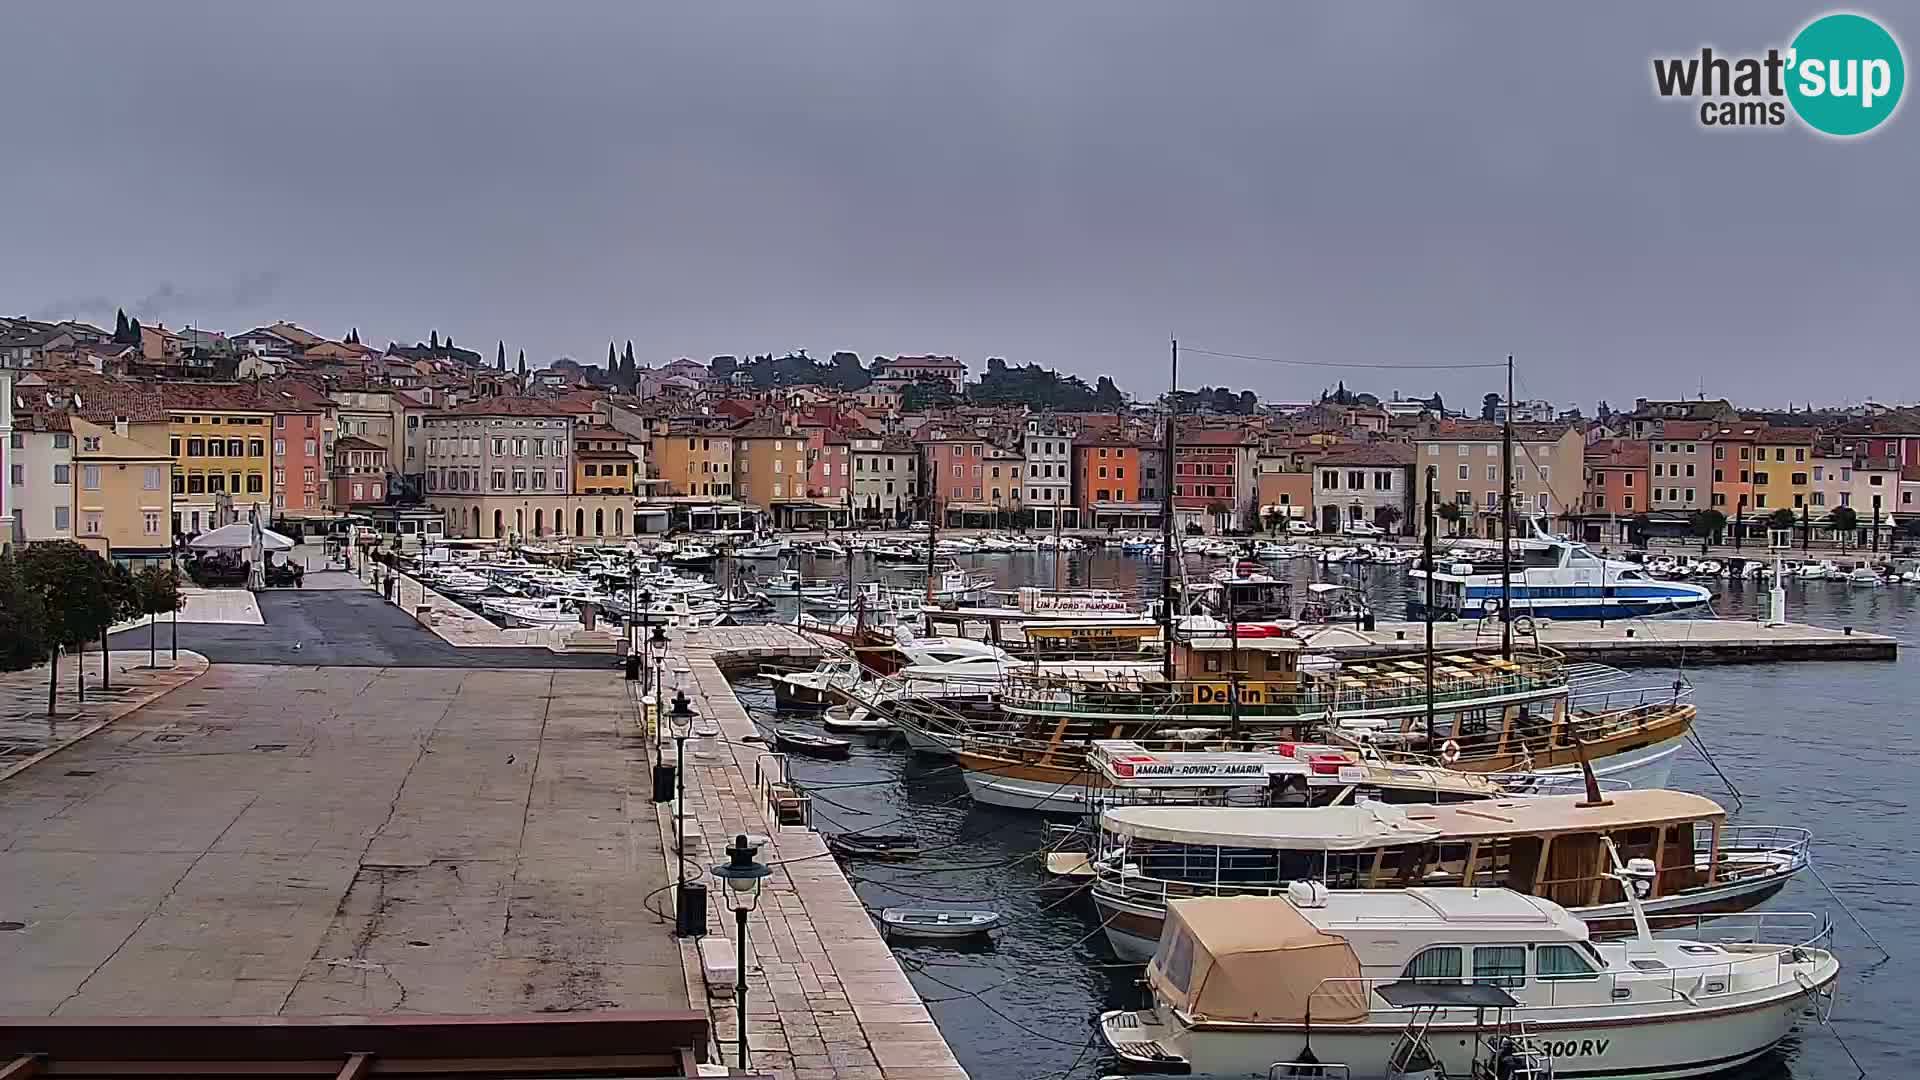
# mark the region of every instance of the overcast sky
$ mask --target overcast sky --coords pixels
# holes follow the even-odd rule
[[[1306,360],[1424,364],[1520,357],[1520,395],[1583,405],[1707,391],[1750,404],[1920,399],[1915,287],[1920,121],[1910,104],[1867,140],[1827,141],[1799,128],[1707,131],[1690,106],[1653,97],[1650,56],[1783,45],[1821,6],[1764,4],[1094,3],[560,3],[92,4],[10,3],[0,93],[8,104],[0,311],[110,321],[117,304],[147,320],[241,330],[282,316],[334,337],[357,325],[369,344],[451,333],[462,345],[599,361],[609,338],[632,339],[642,361],[770,352],[942,353],[1044,363],[1150,395],[1165,387],[1168,334],[1209,349]],[[1192,357],[1182,378],[1293,399],[1333,383],[1476,402],[1495,372],[1349,372]],[[1920,17],[1890,8],[1892,31],[1920,41]]]

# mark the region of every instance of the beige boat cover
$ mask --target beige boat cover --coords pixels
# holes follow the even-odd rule
[[[1166,1002],[1190,1016],[1194,1022],[1277,1023],[1348,1023],[1364,1020],[1369,1013],[1369,993],[1356,955],[1344,939],[1315,928],[1284,897],[1197,897],[1170,902],[1159,950],[1148,970],[1148,981]]]

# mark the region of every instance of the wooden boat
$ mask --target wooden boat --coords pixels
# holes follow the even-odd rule
[[[833,759],[846,759],[850,756],[851,744],[848,740],[832,738],[794,729],[780,728],[775,731],[775,745],[780,750],[805,755]]]
[[[929,939],[952,939],[972,937],[986,934],[999,925],[1002,917],[998,912],[983,910],[957,910],[888,908],[883,910],[880,917],[883,927],[889,936]]]
[[[907,861],[918,857],[923,849],[918,837],[906,834],[847,833],[828,836],[825,841],[830,850],[843,857],[888,861]]]

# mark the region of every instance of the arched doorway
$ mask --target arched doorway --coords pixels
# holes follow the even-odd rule
[[[623,510],[617,507],[614,511],[614,531],[615,535],[624,535],[623,524]]]
[[[575,519],[575,536],[585,536],[584,519],[584,508],[576,508]]]
[[[493,538],[500,538],[503,534],[503,511],[496,509],[493,515]]]
[[[544,509],[536,509],[534,512],[534,537],[544,537]]]
[[[481,519],[480,509],[476,506],[471,509],[471,531],[469,535],[475,538],[480,537]]]
[[[523,509],[517,509],[515,512],[515,526],[514,530],[517,535],[524,537],[525,533],[525,518]]]
[[[595,536],[604,536],[604,509],[596,509],[595,516]]]

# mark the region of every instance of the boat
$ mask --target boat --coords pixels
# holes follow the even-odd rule
[[[753,560],[780,559],[790,551],[790,545],[784,541],[770,541],[765,543],[743,546],[733,550],[734,557]]]
[[[1847,576],[1849,586],[1856,588],[1869,588],[1880,587],[1885,583],[1881,574],[1870,566],[1862,565],[1853,569]]]
[[[811,554],[818,558],[846,558],[849,554],[848,548],[835,541],[829,539],[815,543],[808,549]]]
[[[1517,561],[1509,570],[1507,589],[1514,613],[1564,620],[1615,619],[1669,615],[1698,608],[1712,601],[1713,592],[1704,586],[1659,578],[1646,566],[1596,555],[1585,544],[1551,535],[1535,520],[1530,536],[1510,541]],[[1476,619],[1499,614],[1502,601],[1501,546],[1492,541],[1456,541],[1448,553],[1454,560],[1449,571],[1436,570],[1436,583],[1450,584],[1449,605],[1433,612],[1436,617]],[[1409,569],[1411,618],[1425,618],[1424,587],[1427,570]]]
[[[714,549],[701,544],[694,543],[682,545],[664,560],[674,566],[702,570],[711,570],[720,556]]]
[[[892,722],[882,717],[867,715],[857,718],[852,715],[853,706],[843,703],[828,708],[822,715],[822,726],[829,732],[839,734],[875,734],[893,731]]]
[[[1339,659],[1309,651],[1303,628],[1292,623],[1234,624],[1231,635],[1190,618],[1183,623],[1190,635],[1174,641],[1170,681],[1156,665],[1111,669],[1012,668],[998,697],[1003,723],[948,738],[976,799],[1000,805],[1051,809],[1035,795],[1071,798],[1097,778],[1085,755],[1094,738],[1122,738],[1153,746],[1170,739],[1197,749],[1232,741],[1328,743],[1360,749],[1386,763],[1436,765],[1485,775],[1575,778],[1587,761],[1599,777],[1637,787],[1663,787],[1695,717],[1686,686],[1634,689],[1612,684],[1579,695],[1561,655],[1545,648],[1502,658],[1497,651],[1446,653],[1434,658],[1433,720],[1429,729],[1424,661],[1402,658]],[[916,721],[908,716],[895,722],[911,733]]]
[[[964,910],[888,908],[881,911],[880,920],[884,930],[891,937],[931,939],[956,939],[974,937],[987,934],[1001,923],[1000,913],[986,910]]]
[[[852,832],[827,836],[825,841],[830,850],[844,858],[856,858],[883,861],[908,861],[919,857],[923,850],[919,838],[906,834],[881,834]]]
[[[850,757],[851,743],[847,740],[828,737],[790,728],[777,728],[775,732],[775,746],[780,750],[810,756],[834,759],[846,759]]]
[[[499,617],[510,625],[522,627],[549,627],[566,628],[582,625],[573,599],[562,596],[549,596],[536,599],[504,598],[481,600],[482,612]]]
[[[764,584],[758,594],[767,599],[796,597],[805,598],[825,598],[834,596],[839,590],[839,586],[829,583],[807,584],[798,570],[785,570]]]
[[[1831,925],[1809,914],[1750,915],[1738,942],[1700,936],[1655,939],[1639,918],[1632,939],[1596,943],[1585,924],[1554,902],[1505,890],[1452,887],[1340,892],[1301,882],[1281,895],[1184,898],[1170,904],[1169,926],[1146,971],[1150,1006],[1102,1013],[1098,1028],[1108,1047],[1130,1068],[1154,1073],[1278,1076],[1288,1062],[1336,1062],[1356,1076],[1391,1076],[1410,1021],[1418,1020],[1435,1068],[1419,1076],[1468,1076],[1477,1055],[1475,1032],[1488,1014],[1484,988],[1499,988],[1513,1003],[1495,1003],[1563,1077],[1625,1077],[1678,1080],[1732,1070],[1769,1052],[1791,1032],[1803,1011],[1831,999],[1841,966],[1830,948]]]
[[[1586,794],[1423,805],[1365,802],[1353,805],[1266,808],[1178,806],[1121,806],[1101,813],[1093,851],[1097,877],[1091,893],[1112,948],[1123,958],[1144,962],[1160,939],[1166,906],[1171,898],[1196,895],[1279,894],[1294,881],[1310,880],[1341,891],[1447,885],[1502,888],[1555,901],[1603,933],[1631,929],[1629,903],[1612,871],[1609,837],[1645,872],[1631,882],[1648,916],[1665,925],[1746,910],[1776,894],[1809,863],[1811,834],[1800,828],[1727,825],[1722,807],[1701,796],[1667,790],[1618,790],[1593,806]]]
[[[871,558],[879,562],[896,563],[912,563],[925,559],[925,550],[918,551],[902,543],[878,543],[868,548],[868,553]]]

